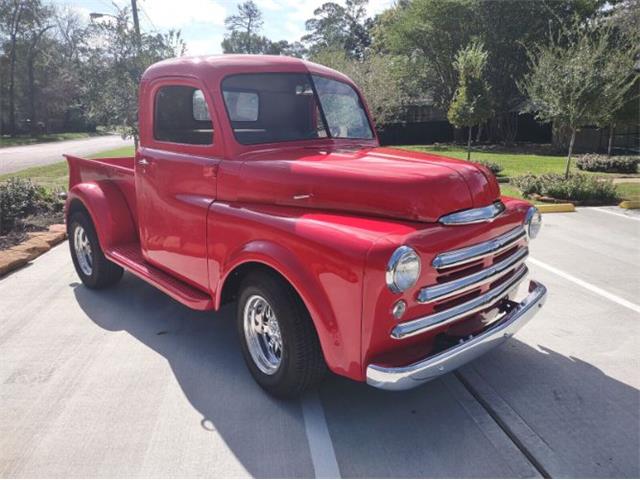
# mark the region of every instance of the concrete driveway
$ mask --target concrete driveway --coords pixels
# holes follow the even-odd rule
[[[119,135],[110,135],[77,140],[73,140],[12,147],[0,148],[0,175],[16,172],[23,169],[55,163],[64,160],[62,154],[71,154],[79,156],[91,155],[99,152],[133,145],[131,140],[123,140]]]
[[[269,398],[255,385],[242,363],[229,307],[216,314],[192,312],[129,274],[115,289],[97,293],[80,286],[64,243],[22,270],[0,280],[0,476],[7,477],[328,477],[639,477],[640,385],[640,217],[626,217],[615,209],[580,209],[577,213],[545,215],[542,236],[532,244],[532,275],[548,286],[551,294],[545,308],[515,339],[458,372],[409,392],[383,392],[334,376],[301,401],[283,402]]]

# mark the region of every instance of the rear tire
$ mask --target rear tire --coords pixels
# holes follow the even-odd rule
[[[314,325],[306,308],[297,294],[286,282],[274,274],[263,272],[249,274],[241,284],[237,313],[237,327],[244,359],[253,377],[260,386],[270,394],[280,397],[294,397],[320,382],[327,369]]]
[[[123,269],[106,258],[101,250],[96,232],[91,219],[85,212],[78,211],[72,214],[68,221],[68,236],[72,260],[77,273],[85,286],[91,289],[99,289],[106,288],[115,284],[120,280],[123,274]]]

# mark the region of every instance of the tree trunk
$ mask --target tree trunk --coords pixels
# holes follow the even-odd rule
[[[481,137],[483,132],[483,124],[479,124],[477,130],[476,139],[476,143],[478,143],[481,141]]]
[[[16,8],[13,13],[11,21],[10,44],[11,45],[10,56],[9,95],[9,131],[10,135],[15,135],[16,131],[15,112],[15,80],[16,54],[18,31],[20,25],[22,14],[22,8],[16,1]]]
[[[613,144],[613,140],[615,129],[615,124],[611,124],[609,127],[609,135],[607,153],[607,157],[611,157],[612,148]]]
[[[576,134],[576,129],[572,127],[571,132],[571,136],[570,140],[568,153],[566,165],[565,175],[565,179],[568,179],[570,170],[571,160]]]
[[[37,121],[36,107],[35,96],[35,86],[34,63],[35,62],[34,55],[30,52],[27,63],[28,83],[29,108],[30,126],[30,136],[36,136],[38,128]]]
[[[38,126],[36,103],[35,71],[35,62],[38,51],[37,47],[41,39],[45,32],[54,27],[51,25],[43,28],[34,35],[30,45],[27,57],[28,90],[29,94],[29,105],[30,127],[30,133],[33,137],[39,132]]]
[[[9,88],[8,96],[9,94],[9,134],[14,136],[16,132],[15,115],[15,66],[16,62],[15,41],[13,39],[12,44],[10,58]]]
[[[472,136],[472,128],[470,125],[468,128],[468,132],[467,151],[467,161],[470,161],[471,146]]]

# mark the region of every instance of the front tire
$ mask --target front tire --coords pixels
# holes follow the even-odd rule
[[[283,280],[274,274],[260,272],[251,274],[242,282],[237,312],[237,327],[244,359],[253,377],[260,386],[272,395],[280,397],[296,397],[320,381],[327,370],[315,328],[307,310],[295,291]]]
[[[91,289],[99,289],[106,288],[115,284],[120,280],[123,274],[123,269],[106,258],[101,250],[96,232],[92,222],[88,215],[83,212],[75,212],[70,217],[68,223],[68,235],[71,254],[74,266],[78,275],[85,286]]]

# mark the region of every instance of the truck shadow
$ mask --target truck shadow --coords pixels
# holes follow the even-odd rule
[[[235,331],[235,306],[227,306],[217,313],[189,310],[133,276],[127,274],[117,287],[99,292],[90,291],[80,284],[75,287],[74,293],[81,308],[96,325],[108,331],[125,331],[166,359],[176,380],[190,403],[203,417],[199,427],[219,434],[249,474],[256,477],[314,477],[300,402],[285,402],[268,397],[254,382],[244,365]],[[488,418],[481,409],[469,409],[470,396],[451,375],[409,392],[384,392],[331,375],[322,386],[320,392],[341,472],[344,477],[512,477],[524,474],[481,426]],[[528,419],[534,427],[541,425],[539,434],[559,442],[552,446],[561,456],[564,448],[569,452],[568,461],[576,457],[576,446],[568,441],[585,443],[584,462],[576,472],[582,476],[630,476],[637,471],[638,425],[638,391],[610,377],[591,365],[549,350],[539,351],[516,340],[473,365],[511,405],[521,403],[535,416]],[[554,437],[553,425],[559,424],[570,433]]]
[[[113,332],[125,331],[156,352],[166,358],[179,385],[189,402],[202,416],[200,428],[219,434],[250,475],[257,477],[314,477],[299,403],[276,400],[267,395],[256,385],[245,367],[236,336],[234,306],[227,306],[217,313],[193,311],[181,305],[139,279],[126,273],[121,282],[114,288],[98,292],[92,291],[79,284],[73,289],[78,303],[90,319],[101,328]]]

